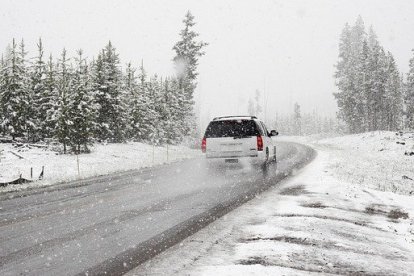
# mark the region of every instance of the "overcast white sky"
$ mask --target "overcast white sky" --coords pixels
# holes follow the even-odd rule
[[[30,52],[33,56],[37,38],[42,37],[46,50],[57,56],[64,46],[73,56],[76,49],[82,48],[88,57],[93,57],[110,39],[118,50],[123,64],[130,61],[137,66],[143,58],[147,71],[161,75],[173,75],[173,66],[171,60],[173,56],[172,46],[177,40],[185,12],[190,9],[196,18],[196,29],[200,34],[200,38],[209,43],[205,55],[200,61],[200,75],[196,98],[203,121],[213,116],[246,113],[248,97],[253,97],[255,89],[265,90],[268,98],[266,119],[273,117],[276,112],[290,113],[296,100],[305,112],[317,111],[324,114],[335,115],[336,106],[332,93],[335,89],[333,76],[335,64],[337,60],[339,35],[346,21],[352,23],[360,13],[368,27],[372,24],[383,46],[394,54],[401,71],[406,72],[414,43],[414,1],[410,0],[319,1],[303,0],[245,1],[241,0],[227,1],[221,0],[191,1],[177,0],[118,1],[100,0],[90,1],[84,0],[58,1],[0,0],[0,49],[5,49],[13,38],[24,38]]]

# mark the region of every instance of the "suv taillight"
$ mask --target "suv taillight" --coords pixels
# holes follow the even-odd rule
[[[203,153],[207,152],[206,151],[206,139],[205,136],[202,140],[201,148]]]
[[[263,140],[261,136],[257,136],[257,150],[259,151],[263,151]]]

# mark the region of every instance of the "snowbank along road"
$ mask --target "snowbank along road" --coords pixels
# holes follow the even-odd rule
[[[143,170],[126,172],[34,190],[3,194],[0,198],[0,239],[2,245],[0,251],[0,275],[26,274],[31,275],[72,275],[76,274],[101,275],[105,273],[112,275],[123,274],[169,247],[177,243],[226,213],[240,205],[308,163],[314,156],[314,151],[308,147],[293,143],[279,143],[277,171],[275,166],[271,166],[266,177],[260,172],[248,169],[233,169],[218,173],[204,169],[203,160],[198,158]]]

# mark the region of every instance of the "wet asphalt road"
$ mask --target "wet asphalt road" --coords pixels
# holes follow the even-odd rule
[[[313,158],[314,152],[309,148],[295,143],[278,143],[278,163],[270,166],[267,175],[253,169],[230,168],[220,172],[207,170],[202,159],[193,159],[153,168],[126,172],[29,191],[0,194],[0,275],[103,275],[121,275],[174,244],[202,228],[212,221],[230,211],[272,185],[276,185],[279,181],[306,164]]]

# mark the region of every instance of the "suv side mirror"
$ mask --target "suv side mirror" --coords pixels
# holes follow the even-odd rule
[[[279,133],[275,130],[271,130],[270,135],[271,136],[277,136]]]

